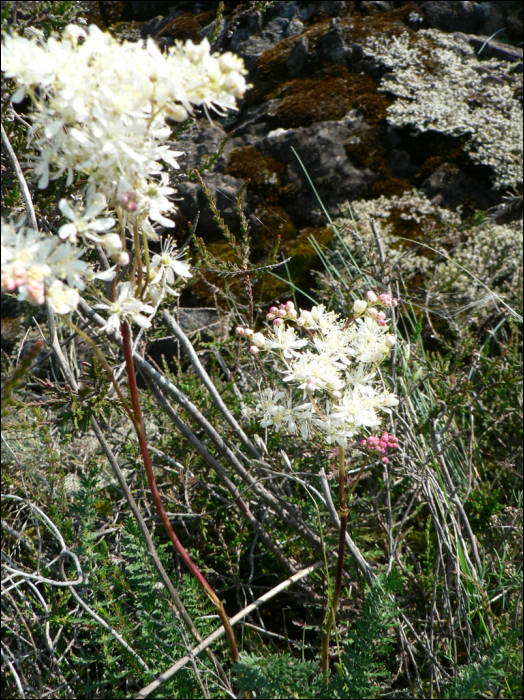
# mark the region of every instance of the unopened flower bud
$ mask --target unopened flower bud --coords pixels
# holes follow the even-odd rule
[[[387,457],[383,457],[381,461],[385,464],[388,464],[389,463],[389,459]]]
[[[372,307],[368,307],[366,311],[366,315],[372,318],[377,318],[379,312],[378,312],[376,308]]]
[[[128,264],[130,260],[129,254],[127,252],[123,251],[119,251],[111,255],[112,259],[119,265],[123,266]]]
[[[271,313],[267,313],[266,315],[266,319],[269,320],[273,320],[275,317],[275,315]]]
[[[254,345],[250,347],[250,350],[251,354],[256,355],[259,353],[259,348]]]
[[[288,310],[288,311],[295,308],[294,305],[295,304],[291,301],[287,301],[285,305]]]
[[[244,335],[249,338],[251,338],[254,336],[254,332],[253,330],[249,328],[245,328],[244,331]]]
[[[379,311],[377,315],[377,319],[380,323],[380,321],[385,321],[386,317],[385,313],[383,311]]]
[[[271,313],[275,315],[278,313],[278,308],[275,306],[271,306],[273,307],[270,307],[269,313]]]
[[[372,291],[370,289],[366,294],[367,301],[370,303],[376,303],[378,299],[377,295]]]
[[[265,346],[266,340],[263,334],[259,332],[258,332],[254,334],[253,338],[253,342],[256,347],[261,348]]]
[[[386,344],[389,348],[393,348],[396,344],[396,337],[393,335],[388,335],[385,340]]]
[[[244,335],[244,328],[240,326],[237,326],[235,329],[235,333],[238,335]]]
[[[289,309],[287,314],[290,319],[296,319],[297,317],[297,313],[295,309],[293,308],[291,309]]]
[[[273,320],[273,325],[278,326],[283,324],[283,319],[278,317]]]
[[[297,318],[297,322],[296,320],[298,326],[303,326],[305,323],[305,321],[303,317],[301,316]]]
[[[181,105],[175,104],[173,105],[168,105],[166,108],[166,112],[167,116],[177,122],[182,122],[186,120],[189,116],[187,110]]]
[[[367,305],[367,302],[363,300],[356,300],[353,305],[353,310],[356,315],[360,315],[363,314],[366,309]]]
[[[336,390],[335,390],[331,392],[332,399],[333,398],[338,400],[342,397],[342,393],[340,391]]]
[[[313,393],[316,389],[317,388],[315,383],[313,382],[308,381],[308,382],[305,387],[307,392]]]
[[[284,307],[285,308],[280,308],[278,311],[278,315],[281,319],[282,318],[286,317],[287,313],[287,309]]]
[[[386,396],[384,400],[384,406],[389,407],[397,406],[399,404],[399,400],[398,399],[395,395],[391,394],[387,396]]]

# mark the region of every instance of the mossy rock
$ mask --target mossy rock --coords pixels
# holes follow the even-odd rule
[[[350,110],[356,108],[362,111],[369,125],[385,120],[387,108],[392,100],[378,91],[375,82],[369,75],[353,73],[341,65],[331,65],[322,69],[317,78],[298,78],[287,83],[271,97],[284,97],[276,110],[275,116],[278,126],[285,128],[305,127],[317,122],[342,119]]]
[[[245,146],[233,150],[229,156],[229,161],[225,173],[243,180],[250,180],[248,193],[263,197],[266,202],[276,202],[280,195],[283,174],[286,166],[274,158],[264,156],[253,146]]]

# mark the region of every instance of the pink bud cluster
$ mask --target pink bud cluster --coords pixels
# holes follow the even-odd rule
[[[135,212],[137,208],[136,198],[136,194],[134,191],[130,191],[126,192],[123,191],[119,193],[118,198],[119,202],[125,210],[131,213]]]
[[[398,449],[398,437],[391,435],[384,431],[381,437],[375,436],[370,436],[366,439],[362,439],[359,443],[369,451],[375,451],[383,455],[382,462],[385,464],[389,463],[389,459],[385,455],[392,450]]]
[[[278,306],[272,306],[266,315],[267,321],[273,321],[274,326],[282,325],[285,318],[293,320],[297,318],[297,313],[293,301],[289,301],[284,304],[282,303]]]
[[[2,265],[2,290],[11,292],[19,288],[25,288],[25,293],[32,304],[37,305],[42,305],[45,300],[45,292],[44,279],[47,266],[42,264],[40,270],[37,264],[29,268],[24,260],[16,260],[10,265]]]
[[[265,338],[263,334],[259,332],[255,332],[251,329],[247,327],[237,326],[235,329],[235,333],[238,335],[243,336],[251,340],[252,344],[250,348],[250,352],[254,355],[258,354],[260,348],[264,348],[265,344]]]
[[[396,307],[398,304],[397,300],[393,298],[391,294],[387,293],[382,293],[378,295],[370,289],[366,294],[367,304],[376,304],[387,307]],[[386,325],[386,314],[372,306],[368,306],[366,310],[366,315],[376,320],[378,324],[383,326]]]

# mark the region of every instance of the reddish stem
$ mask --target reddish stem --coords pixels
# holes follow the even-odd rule
[[[154,475],[146,439],[143,421],[138,396],[135,371],[132,355],[131,336],[127,322],[123,321],[120,326],[123,340],[123,346],[131,399],[135,417],[135,425],[149,485],[154,502],[165,529],[177,552],[189,570],[207,594],[215,606],[224,627],[234,662],[238,661],[239,656],[234,634],[223,604],[206,579],[191,559],[188,553],[179,540],[172,527],[163,505]]]

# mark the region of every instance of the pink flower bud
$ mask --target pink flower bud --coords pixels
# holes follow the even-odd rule
[[[387,457],[383,457],[381,461],[385,464],[388,464],[389,463],[389,459]]]
[[[271,313],[267,313],[266,315],[266,319],[269,320],[273,320],[275,317],[275,315]]]
[[[384,320],[385,322],[386,317],[385,313],[381,311],[377,313],[377,319],[379,322]]]
[[[244,328],[240,326],[237,326],[235,329],[235,333],[238,335],[244,335]]]
[[[288,311],[295,308],[294,305],[295,304],[291,301],[286,302],[286,305],[285,305],[288,310]]]
[[[270,307],[269,313],[275,314],[275,316],[278,312],[278,308],[275,306],[271,306],[273,307]]]
[[[282,325],[283,323],[283,319],[278,317],[273,320],[273,325],[278,326]]]
[[[284,307],[285,308],[280,308],[278,311],[278,315],[281,319],[282,318],[286,317],[287,313],[287,309]]]
[[[250,350],[251,354],[256,355],[259,353],[259,348],[253,345],[253,346],[250,347]]]
[[[366,445],[366,442],[368,442],[364,439],[363,438],[360,442],[361,445]]]
[[[308,382],[305,387],[307,392],[313,393],[316,389],[317,388],[315,383],[313,382]]]
[[[377,295],[372,291],[370,289],[366,294],[367,301],[370,303],[376,303],[378,299]]]
[[[379,325],[384,326],[386,325],[386,321],[382,319],[381,319],[378,321]]]
[[[377,318],[378,314],[378,310],[373,307],[371,307],[366,310],[366,315],[367,315],[372,318]]]

